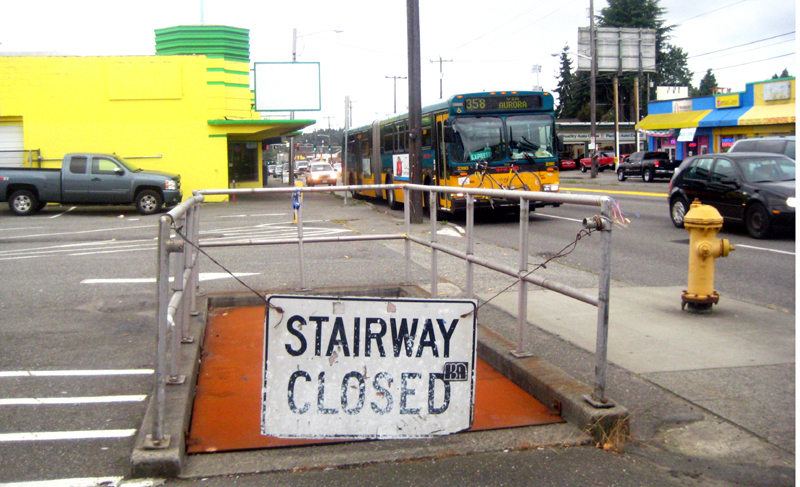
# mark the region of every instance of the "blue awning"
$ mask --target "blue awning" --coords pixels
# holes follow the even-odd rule
[[[702,119],[699,123],[698,127],[712,127],[737,126],[739,117],[745,114],[751,107],[741,107],[729,109],[714,110]]]

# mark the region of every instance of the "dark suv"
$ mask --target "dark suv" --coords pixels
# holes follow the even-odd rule
[[[670,182],[669,200],[670,214],[673,224],[682,229],[690,203],[697,199],[702,203],[716,208],[725,221],[744,222],[750,236],[758,239],[768,237],[776,226],[795,226],[795,161],[783,155],[767,153],[726,153],[694,156],[683,161]]]
[[[678,163],[671,161],[669,155],[665,152],[640,151],[632,154],[619,165],[617,172],[618,180],[624,181],[631,176],[641,176],[645,182],[651,182],[656,178],[671,178]]]
[[[795,160],[796,156],[795,147],[795,136],[777,136],[775,137],[768,137],[744,139],[738,141],[730,148],[729,152],[762,152],[782,154]]]

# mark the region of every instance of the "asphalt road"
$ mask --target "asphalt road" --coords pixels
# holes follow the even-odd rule
[[[135,430],[140,426],[153,380],[156,253],[155,243],[157,216],[141,217],[130,208],[113,207],[77,208],[50,206],[34,217],[14,218],[4,204],[0,210],[0,279],[4,284],[0,299],[0,483],[73,478],[125,478]],[[617,182],[613,173],[602,173],[595,181],[578,171],[562,174],[562,191],[601,192],[614,196],[627,222],[614,230],[612,272],[616,286],[663,286],[685,284],[689,233],[671,226],[665,198],[668,183]],[[795,313],[795,239],[792,233],[770,240],[751,240],[743,228],[725,228],[720,236],[731,240],[738,250],[718,262],[716,287],[721,294]],[[209,205],[202,212],[203,238],[216,239],[295,235],[289,204],[282,202],[267,207],[257,202]],[[282,272],[279,282],[266,270],[296,265],[295,249],[272,246],[246,250],[221,249],[213,254],[233,272],[254,274],[243,278],[256,289],[299,287],[297,274]],[[340,284],[343,265],[359,266],[366,272],[379,274],[387,283],[397,280],[398,270],[382,268],[369,244],[335,248],[308,247],[309,286]],[[548,259],[575,239],[582,219],[593,214],[590,208],[563,207],[540,209],[531,214],[531,262]],[[599,239],[582,239],[572,253],[541,270],[578,287],[597,281]],[[501,251],[511,264],[516,261],[518,217],[483,214],[477,218],[478,243]],[[306,232],[331,235],[354,231],[339,198],[333,201],[330,212],[306,214]],[[203,287],[208,293],[242,289],[220,270],[206,266]],[[509,281],[487,275],[478,281],[476,292],[499,291]],[[338,485],[342,476],[326,479],[321,472],[305,475],[309,485]],[[404,466],[385,466],[363,473],[369,477],[391,469],[408,479],[417,478]],[[486,457],[486,484],[479,477],[462,485],[492,485],[492,464],[503,460]],[[378,202],[373,209],[376,218],[400,217]],[[457,240],[464,219],[450,218],[455,234],[441,238]],[[414,265],[414,279],[427,282],[425,265]],[[537,463],[532,454],[514,453],[523,461]],[[358,273],[347,277],[358,286]],[[555,454],[558,458],[568,462],[569,454]],[[402,231],[401,220],[396,219],[397,232]],[[637,485],[622,480],[617,485]]]

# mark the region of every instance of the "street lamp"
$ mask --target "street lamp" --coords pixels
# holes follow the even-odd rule
[[[327,29],[311,33],[299,35],[298,37],[297,32],[297,28],[293,28],[292,56],[292,62],[296,62],[296,47],[297,39],[300,38],[317,34],[324,32],[328,32],[331,31],[338,34],[344,32],[337,27],[333,29]]]

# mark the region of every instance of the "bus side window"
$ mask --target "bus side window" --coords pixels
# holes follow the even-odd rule
[[[421,144],[424,149],[430,149],[432,146],[432,131],[430,125],[422,126],[422,135]]]

